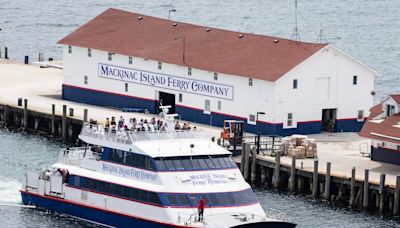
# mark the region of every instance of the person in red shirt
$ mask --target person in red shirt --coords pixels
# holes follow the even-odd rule
[[[205,202],[202,196],[200,196],[200,199],[198,203],[198,221],[201,222],[203,221],[203,216],[204,212]]]

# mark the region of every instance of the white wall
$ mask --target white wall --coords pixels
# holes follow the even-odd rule
[[[371,93],[374,83],[374,73],[358,63],[346,55],[329,46],[327,46],[296,67],[276,82],[276,96],[278,99],[276,103],[277,122],[282,122],[286,121],[287,113],[293,112],[295,121],[306,121],[321,120],[322,116],[322,109],[337,109],[337,119],[356,118],[359,110],[364,110],[364,116],[367,117],[373,104],[373,97]],[[353,86],[353,75],[358,75],[358,84]],[[293,80],[298,79],[298,89],[293,89]],[[323,87],[329,82],[329,88],[327,92]]]
[[[245,118],[249,118],[249,114],[254,114],[265,111],[266,115],[259,115],[259,120],[278,123],[286,122],[288,112],[292,112],[295,121],[320,121],[322,116],[322,109],[337,108],[337,119],[356,118],[359,110],[364,110],[364,117],[368,116],[369,110],[373,104],[373,98],[372,93],[374,81],[374,73],[334,47],[328,46],[312,56],[286,74],[275,83],[261,80],[253,79],[253,86],[249,86],[249,78],[218,73],[218,80],[214,82],[214,72],[210,72],[192,68],[192,75],[188,76],[186,67],[164,63],[161,70],[158,69],[158,62],[134,57],[133,64],[128,64],[128,56],[113,54],[112,61],[108,61],[108,52],[92,49],[92,57],[88,57],[86,48],[72,46],[72,53],[68,54],[68,46],[64,46],[64,78],[63,83],[71,85],[122,94],[141,97],[149,99],[158,100],[158,91],[176,94],[176,104],[200,109],[204,109],[205,98],[211,101],[211,111],[228,114]],[[234,97],[233,101],[187,93],[174,90],[165,89],[129,83],[129,91],[125,93],[125,82],[98,77],[98,63],[102,63],[117,66],[194,79],[234,86]],[[353,75],[358,75],[358,85],[352,85]],[[292,89],[293,79],[298,79],[298,89]],[[178,93],[183,93],[183,103],[178,103]],[[84,75],[88,76],[89,81],[88,85],[84,85]],[[218,101],[222,101],[222,110],[217,109]],[[322,87],[327,86],[329,81],[329,92]]]
[[[204,109],[205,98],[211,101],[211,111],[228,114],[245,118],[249,118],[249,114],[256,114],[256,112],[264,112],[268,115],[259,115],[259,120],[270,121],[274,120],[271,114],[274,99],[273,95],[273,83],[261,80],[253,79],[253,86],[249,86],[249,78],[218,73],[218,80],[214,81],[214,72],[210,72],[192,68],[192,75],[188,77],[187,68],[173,64],[162,63],[162,70],[158,70],[158,61],[149,60],[133,57],[133,64],[128,64],[128,56],[116,54],[112,56],[112,61],[109,61],[107,52],[92,49],[92,57],[88,57],[87,52],[87,48],[73,46],[71,55],[68,52],[68,46],[64,46],[64,72],[65,76],[63,82],[65,84],[104,91],[108,91],[120,94],[135,96],[156,100],[158,100],[158,91],[162,91],[175,94],[176,96],[176,104],[187,106],[199,109]],[[129,91],[125,93],[125,82],[98,77],[98,63],[101,63],[123,67],[188,78],[226,85],[230,85],[234,87],[234,99],[233,101],[187,93],[174,90],[164,89],[136,84],[134,83],[129,83]],[[178,93],[183,93],[183,102],[179,104],[178,99]],[[88,76],[89,81],[88,85],[84,85],[84,75]],[[222,106],[222,110],[218,110],[218,101],[221,101]]]

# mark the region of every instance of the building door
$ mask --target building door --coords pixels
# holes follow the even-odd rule
[[[336,131],[336,115],[337,109],[323,109],[322,112],[322,116],[321,131],[334,132]]]
[[[171,105],[171,107],[168,112],[172,114],[175,113],[175,94],[173,94],[162,92],[160,90],[159,95],[159,103],[165,106],[166,105]]]

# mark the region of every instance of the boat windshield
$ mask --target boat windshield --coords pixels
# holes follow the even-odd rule
[[[156,165],[156,169],[159,171],[172,171],[193,170],[201,170],[220,169],[233,168],[237,168],[236,164],[231,157],[231,155],[203,155],[201,156],[189,156],[167,157],[160,157],[154,158]]]

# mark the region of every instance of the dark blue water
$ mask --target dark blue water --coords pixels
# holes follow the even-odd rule
[[[33,170],[50,165],[56,161],[58,155],[58,151],[65,145],[47,139],[43,137],[8,132],[0,129],[0,204],[4,203],[11,204],[21,204],[21,199],[18,191],[21,185],[26,170]],[[266,191],[256,190],[257,196],[261,204],[266,210],[270,208],[276,209],[287,213],[291,221],[299,224],[299,227],[350,227],[354,228],[369,227],[400,227],[400,225],[395,221],[380,218],[374,215],[369,215],[364,213],[352,212],[345,209],[331,207],[322,203],[300,197],[283,194],[272,191]],[[67,217],[51,213],[47,213],[39,210],[0,206],[0,227],[84,227],[91,226],[91,224]]]

